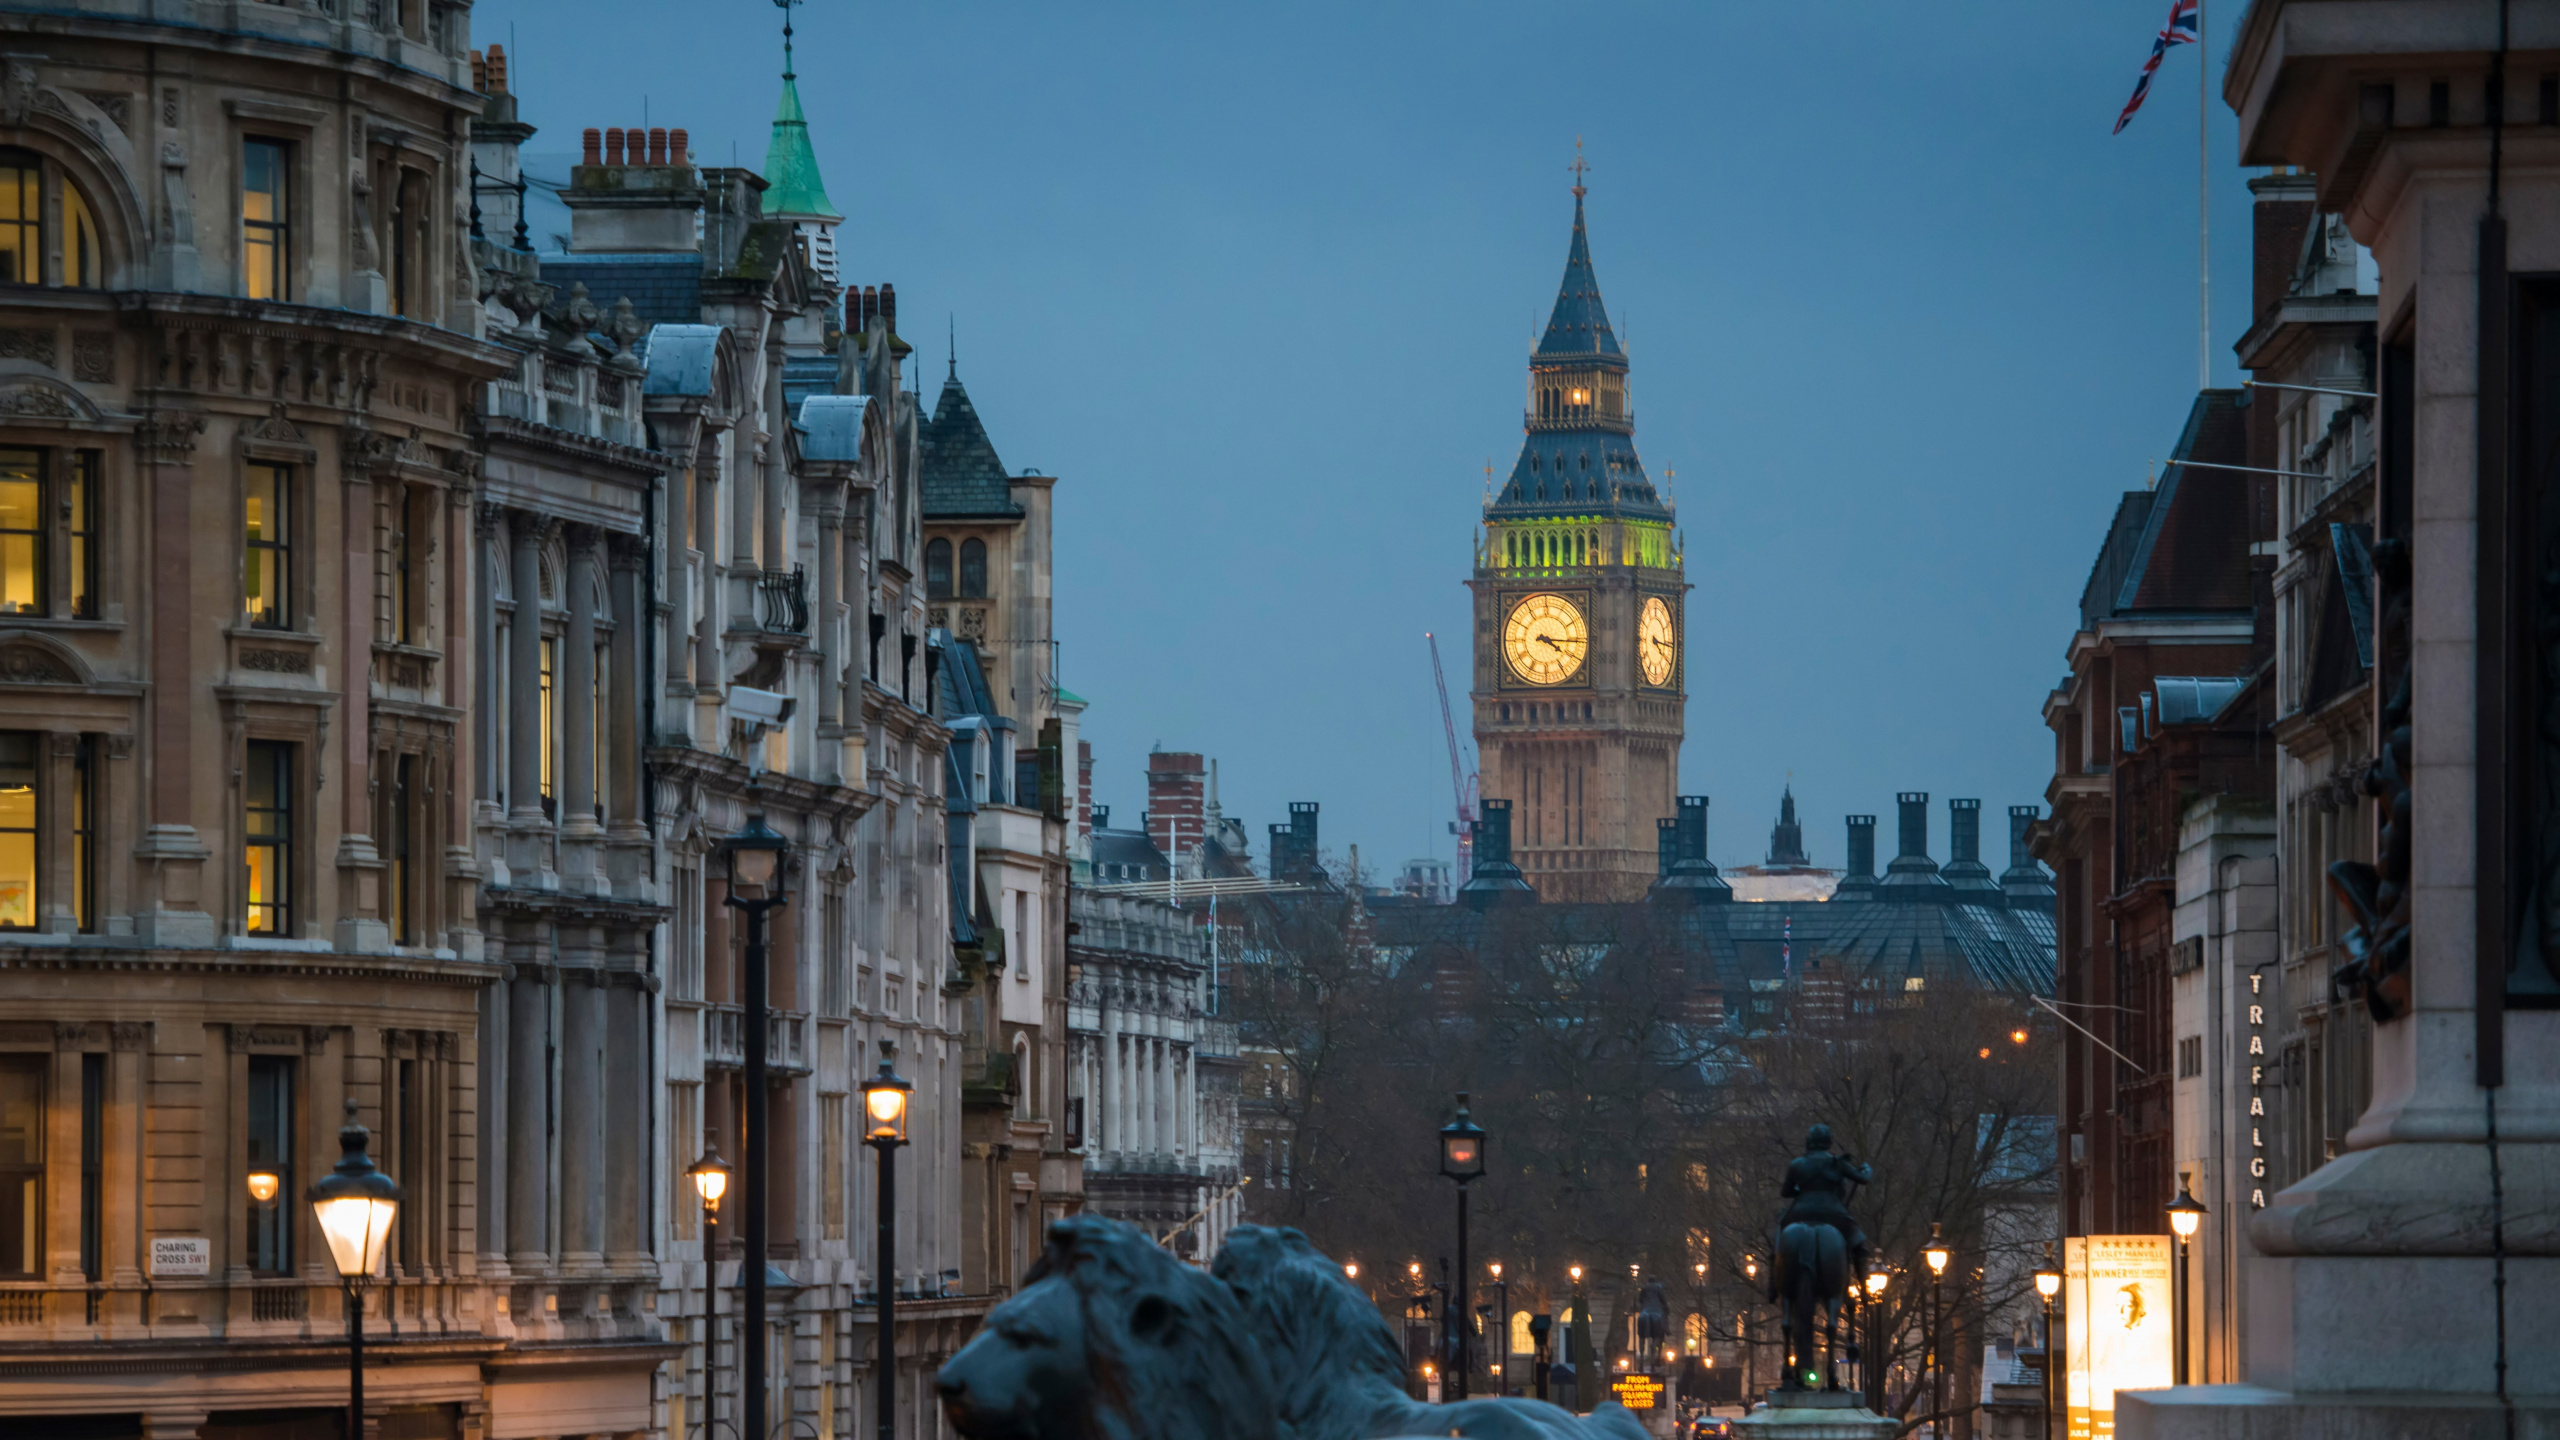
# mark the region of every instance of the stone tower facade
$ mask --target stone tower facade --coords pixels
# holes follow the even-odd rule
[[[1656,874],[1656,820],[1674,814],[1685,699],[1685,581],[1673,510],[1652,486],[1634,446],[1627,359],[1610,325],[1592,267],[1578,185],[1568,263],[1548,325],[1530,360],[1524,444],[1506,485],[1487,502],[1471,583],[1475,603],[1473,711],[1483,796],[1511,802],[1513,856],[1527,880],[1549,901],[1599,901],[1640,899]]]

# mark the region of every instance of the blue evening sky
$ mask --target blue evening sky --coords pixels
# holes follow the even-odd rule
[[[2042,797],[2052,750],[2040,718],[2107,515],[2173,441],[2196,388],[2197,52],[2174,50],[2136,123],[2109,135],[2168,2],[1913,4],[884,5],[814,0],[795,11],[800,82],[851,282],[894,282],[928,403],[943,381],[945,315],[957,317],[960,371],[1006,465],[1057,474],[1057,614],[1065,684],[1089,699],[1097,799],[1134,818],[1152,746],[1219,758],[1225,804],[1256,836],[1295,799],[1322,802],[1327,849],[1359,845],[1368,869],[1451,850],[1449,767],[1422,634],[1442,634],[1464,728],[1469,554],[1489,460],[1506,475],[1519,446],[1526,351],[1553,298],[1568,243],[1573,142],[1584,139],[1596,271],[1631,360],[1638,446],[1658,484],[1670,470],[1687,546],[1690,702],[1681,789],[1714,797],[1713,858],[1755,862],[1790,774],[1816,863],[1840,863],[1844,812],[1889,813],[1897,789],[1931,792],[1933,849],[1944,859],[1944,798],[1979,796],[1990,814]],[[761,164],[779,80],[779,12],[766,0],[482,0],[473,41],[508,41],[532,153],[571,151],[588,125],[682,125],[704,159]],[[2240,5],[2212,3],[2215,384],[2237,383],[2228,346],[2248,321],[2248,195],[2217,81]]]

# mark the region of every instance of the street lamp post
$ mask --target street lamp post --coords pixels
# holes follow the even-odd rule
[[[2175,1349],[2174,1384],[2189,1384],[2189,1317],[2191,1282],[2189,1275],[2189,1244],[2198,1232],[2207,1209],[2193,1197],[2183,1178],[2179,1195],[2167,1208],[2169,1222],[2176,1239],[2176,1269],[2173,1279],[2173,1342]]]
[[[339,1134],[343,1154],[332,1171],[313,1185],[307,1193],[345,1291],[350,1362],[347,1435],[363,1435],[363,1288],[381,1266],[385,1245],[402,1197],[400,1186],[377,1168],[367,1152],[370,1132],[355,1119],[356,1103],[351,1097],[344,1102],[348,1121]]]
[[[727,879],[726,905],[745,911],[748,925],[744,953],[743,1065],[745,1150],[742,1352],[740,1358],[743,1435],[758,1440],[766,1435],[766,1269],[768,1208],[768,969],[766,939],[768,913],[787,900],[787,839],[767,826],[761,812],[751,812],[743,829],[719,842]]]
[[[893,1071],[894,1045],[884,1041],[878,1071],[861,1086],[866,1122],[864,1140],[878,1155],[877,1227],[875,1256],[877,1433],[880,1440],[895,1440],[896,1340],[894,1325],[895,1212],[894,1207],[894,1158],[896,1149],[907,1144],[907,1114],[912,1085]]]
[[[2040,1390],[2040,1411],[2039,1440],[2051,1440],[2051,1397],[2055,1365],[2055,1359],[2051,1325],[2052,1300],[2062,1287],[2063,1275],[2055,1268],[2051,1242],[2046,1242],[2044,1264],[2032,1276],[2042,1306],[2044,1365]]]
[[[720,1201],[726,1192],[731,1169],[718,1155],[715,1147],[707,1145],[704,1153],[686,1172],[697,1190],[702,1206],[702,1250],[705,1266],[704,1385],[706,1436],[716,1402],[716,1327],[717,1265],[716,1231]]]
[[[1869,1313],[1867,1327],[1869,1346],[1863,1364],[1871,1409],[1881,1412],[1884,1406],[1886,1380],[1884,1311],[1881,1298],[1889,1282],[1889,1271],[1879,1264],[1869,1272],[1866,1282],[1866,1297]]]
[[[1745,1267],[1747,1296],[1744,1309],[1738,1317],[1737,1329],[1742,1332],[1744,1347],[1744,1375],[1745,1403],[1750,1403],[1750,1397],[1758,1392],[1757,1382],[1756,1343],[1750,1322],[1756,1315],[1756,1307],[1760,1303],[1756,1256],[1746,1255]]]
[[[1510,1329],[1507,1296],[1507,1285],[1503,1278],[1503,1264],[1496,1260],[1489,1266],[1495,1290],[1495,1325],[1498,1335],[1487,1338],[1497,1339],[1495,1372],[1497,1379],[1497,1396],[1508,1396],[1508,1365]]]
[[[1566,1340],[1575,1388],[1573,1406],[1576,1413],[1589,1413],[1585,1397],[1591,1393],[1591,1371],[1594,1357],[1589,1354],[1587,1313],[1581,1289],[1586,1267],[1576,1263],[1568,1268],[1572,1286],[1566,1318]]]
[[[1953,1254],[1943,1239],[1940,1222],[1933,1222],[1931,1240],[1922,1253],[1931,1273],[1928,1355],[1927,1360],[1931,1386],[1932,1434],[1938,1433],[1942,1427],[1939,1418],[1946,1412],[1946,1371],[1944,1357],[1944,1302],[1943,1277]]]
[[[1454,1181],[1457,1187],[1457,1239],[1455,1281],[1459,1291],[1449,1297],[1447,1315],[1458,1336],[1459,1352],[1451,1366],[1452,1400],[1467,1399],[1470,1366],[1465,1357],[1466,1339],[1465,1318],[1472,1313],[1472,1277],[1468,1267],[1468,1189],[1472,1182],[1485,1174],[1485,1131],[1471,1122],[1467,1092],[1458,1092],[1456,1118],[1440,1130],[1440,1173]]]

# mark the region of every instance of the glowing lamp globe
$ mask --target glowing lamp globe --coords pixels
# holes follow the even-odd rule
[[[352,1282],[377,1273],[402,1197],[401,1187],[377,1168],[367,1152],[371,1132],[354,1120],[355,1100],[347,1100],[348,1124],[339,1131],[343,1154],[334,1169],[311,1187],[308,1194],[338,1275]]]
[[[885,1052],[876,1074],[861,1086],[865,1119],[865,1141],[876,1146],[901,1146],[907,1144],[908,1103],[913,1086],[894,1072],[892,1056]]]

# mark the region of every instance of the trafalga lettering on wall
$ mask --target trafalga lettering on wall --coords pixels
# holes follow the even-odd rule
[[[2252,1209],[2263,1208],[2266,1202],[2263,1182],[2267,1174],[2263,1130],[2265,1111],[2262,1090],[2265,1051],[2263,1034],[2264,1006],[2258,1000],[2262,990],[2263,972],[2254,970],[2249,977],[2252,1002],[2246,1007],[2249,1032],[2247,1058],[2250,1081],[2249,1112],[2252,1151],[2249,1166],[2252,1183],[2250,1201]]]

